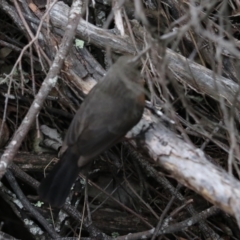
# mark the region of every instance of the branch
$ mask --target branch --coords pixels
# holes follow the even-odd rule
[[[15,155],[23,140],[40,110],[45,100],[52,88],[56,85],[58,77],[57,77],[62,67],[63,62],[71,46],[75,31],[81,16],[82,8],[82,1],[78,0],[73,2],[71,9],[68,22],[64,36],[58,52],[48,73],[45,79],[28,112],[18,129],[15,133],[11,141],[4,152],[0,160],[0,180],[5,173],[9,164]]]
[[[129,132],[127,137],[131,139],[140,134],[142,140],[143,138],[145,142],[141,144],[141,148],[144,148],[153,161],[168,170],[176,180],[198,193],[206,199],[228,213],[236,217],[240,226],[239,212],[240,214],[240,182],[220,167],[209,162],[205,156],[203,151],[192,146],[183,141],[181,138],[176,137],[176,135],[165,127],[162,123],[148,112],[146,110],[143,117],[138,125],[133,128],[131,132]],[[136,142],[131,141],[132,145],[136,146]]]

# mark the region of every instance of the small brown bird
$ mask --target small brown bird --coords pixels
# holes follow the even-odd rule
[[[132,58],[128,56],[122,56],[117,61],[109,70],[103,80],[96,85],[87,96],[76,113],[66,134],[61,150],[62,154],[59,161],[43,181],[42,181],[38,190],[40,198],[44,201],[48,202],[55,207],[61,207],[69,194],[70,190],[80,171],[86,171],[94,158],[95,157],[119,141],[134,126],[138,123],[142,116],[144,108],[145,100],[144,92],[141,78],[137,63],[132,61]]]

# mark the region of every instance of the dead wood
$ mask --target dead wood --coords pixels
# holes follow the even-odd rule
[[[3,29],[0,37],[2,73],[6,74],[6,63],[14,60],[10,73],[0,84],[1,93],[0,100],[4,106],[1,111],[1,122],[6,122],[12,136],[10,142],[0,160],[0,174],[4,173],[8,165],[16,177],[24,183],[22,190],[10,172],[6,176],[11,186],[11,191],[4,178],[0,195],[21,220],[20,206],[15,203],[13,191],[29,211],[28,219],[38,219],[34,223],[38,232],[34,237],[42,237],[41,228],[46,230],[51,237],[66,236],[70,228],[71,236],[83,235],[91,238],[110,239],[111,232],[120,231],[119,239],[125,238],[124,234],[134,231],[133,221],[141,222],[129,239],[139,239],[142,235],[153,239],[159,235],[165,234],[166,238],[177,234],[179,238],[201,238],[222,239],[228,236],[239,240],[240,211],[239,206],[240,197],[239,170],[239,115],[240,105],[238,73],[240,55],[238,37],[238,3],[216,2],[208,3],[204,1],[200,4],[194,1],[143,1],[126,1],[124,6],[122,2],[108,1],[96,1],[96,9],[92,0],[79,22],[80,11],[77,15],[69,15],[70,7],[62,2],[46,7],[41,1],[39,10],[30,3],[13,1],[13,5],[1,0],[0,5],[1,11],[12,20],[12,25],[25,36],[23,41],[13,37]],[[42,131],[42,123],[60,133],[67,128],[74,113],[90,90],[104,75],[110,60],[121,54],[139,54],[145,50],[142,60],[143,66],[143,76],[146,82],[146,94],[150,102],[141,121],[126,137],[128,144],[120,144],[100,156],[94,165],[91,177],[92,185],[97,182],[96,190],[89,189],[89,197],[82,198],[82,184],[77,181],[69,199],[76,209],[67,204],[63,208],[71,218],[79,222],[83,217],[80,213],[85,202],[87,215],[83,222],[84,229],[81,233],[79,223],[69,227],[63,226],[68,220],[67,215],[57,218],[55,223],[57,228],[61,230],[60,234],[54,231],[50,223],[40,215],[50,216],[46,207],[40,214],[33,209],[28,201],[40,204],[35,193],[25,187],[30,186],[36,189],[46,167],[47,171],[52,167],[47,164],[58,154],[44,154],[50,149],[58,150],[60,135],[55,139],[52,135]],[[84,47],[72,46],[73,34],[84,43]],[[21,152],[15,156],[20,146],[22,151],[39,151],[38,155]],[[22,52],[18,60],[15,54],[25,47],[26,51]],[[110,214],[105,208],[119,208]],[[17,77],[13,73],[17,66],[19,70]],[[106,18],[102,23],[100,19],[102,13]],[[86,1],[77,1],[85,7]],[[11,162],[13,158],[20,169]],[[231,229],[232,233],[227,233],[226,228]],[[76,10],[72,4],[72,13]],[[164,116],[158,109],[164,110]],[[205,219],[209,218],[211,226]],[[107,181],[110,187],[104,186]],[[118,213],[119,209],[125,213]],[[30,83],[24,79],[30,79]]]

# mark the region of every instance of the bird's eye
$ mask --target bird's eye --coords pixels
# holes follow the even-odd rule
[[[141,71],[142,67],[140,64],[137,66],[137,70]]]

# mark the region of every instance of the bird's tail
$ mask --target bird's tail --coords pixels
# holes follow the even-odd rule
[[[70,190],[80,171],[80,169],[77,165],[79,156],[69,147],[66,151],[61,157],[59,161],[53,168],[47,176],[41,183],[38,190],[39,195],[41,200],[48,202],[52,206],[56,207],[60,207],[64,204],[66,199],[69,194]]]

